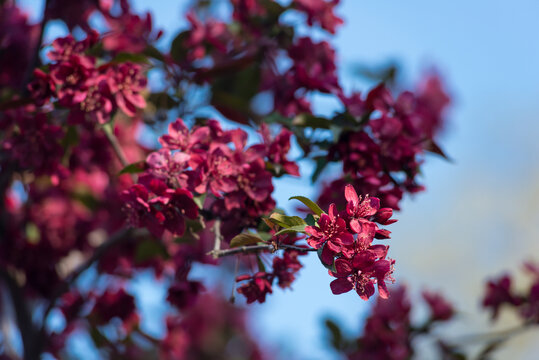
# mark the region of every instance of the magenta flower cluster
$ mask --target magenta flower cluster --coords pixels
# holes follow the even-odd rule
[[[515,310],[525,323],[534,324],[539,323],[539,266],[531,262],[524,263],[524,270],[531,276],[532,281],[528,288],[523,292],[517,292],[512,287],[512,277],[508,274],[503,275],[498,278],[490,280],[486,285],[486,291],[482,303],[483,307],[490,311],[493,321],[497,318],[502,307],[506,307]]]
[[[437,146],[433,139],[443,125],[443,114],[449,103],[449,98],[443,89],[441,81],[438,77],[432,76],[426,79],[415,94],[407,91],[394,98],[389,90],[383,85],[374,88],[363,98],[358,92],[346,97],[342,92],[339,96],[348,112],[357,119],[367,119],[361,130],[344,132],[337,143],[333,145],[328,154],[329,161],[343,160],[343,178],[335,180],[324,188],[318,202],[325,204],[335,201],[339,204],[339,195],[346,184],[351,182],[360,193],[368,193],[379,198],[383,206],[399,210],[399,203],[404,193],[415,193],[425,188],[416,181],[424,153],[428,151],[445,156]]]
[[[338,278],[331,282],[331,289],[334,294],[341,294],[354,289],[361,298],[366,300],[374,294],[376,283],[381,298],[388,298],[388,293],[385,281],[393,281],[391,276],[395,261],[391,259],[386,259],[389,245],[373,244],[374,239],[388,239],[390,232],[384,229],[380,229],[376,223],[383,225],[388,225],[397,221],[391,218],[393,211],[389,208],[381,208],[379,199],[367,196],[360,198],[352,186],[348,185],[345,189],[345,197],[348,202],[345,211],[338,212],[335,204],[330,205],[328,214],[321,214],[316,226],[308,226],[305,230],[309,236],[306,240],[310,246],[320,250],[321,261],[330,268],[329,275]]]
[[[87,54],[88,49],[96,43],[98,39],[97,33],[92,32],[85,40],[77,41],[70,35],[66,37],[56,39],[52,44],[52,50],[47,54],[51,61],[48,73],[38,69],[34,71],[35,80],[29,85],[29,89],[36,103],[45,104],[53,100],[57,100],[60,106],[70,109],[68,120],[71,124],[79,124],[87,121],[102,124],[109,121],[113,112],[117,109],[122,110],[127,116],[134,116],[138,110],[146,107],[146,102],[141,93],[146,87],[147,80],[140,65],[127,62],[119,64],[110,63],[98,66],[95,57]]]
[[[160,237],[165,229],[180,237],[184,232],[184,218],[196,219],[199,211],[192,197],[207,194],[200,208],[212,218],[221,218],[222,233],[227,241],[239,233],[243,228],[255,225],[261,215],[267,214],[276,206],[271,194],[273,190],[272,175],[266,168],[266,161],[274,167],[278,166],[294,175],[298,174],[297,166],[286,158],[290,147],[290,132],[283,128],[276,138],[272,140],[268,128],[262,127],[263,142],[247,147],[247,133],[241,129],[223,130],[217,121],[209,120],[206,125],[196,126],[189,130],[180,118],[170,124],[168,134],[163,135],[159,140],[163,148],[149,154],[146,160],[147,170],[139,176],[138,184],[134,185],[122,195],[126,203],[125,209],[132,225],[139,227],[148,227],[154,235]]]

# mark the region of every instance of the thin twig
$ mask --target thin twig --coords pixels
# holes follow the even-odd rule
[[[317,251],[313,248],[305,248],[297,246],[292,245],[280,244],[275,245],[273,244],[264,244],[260,245],[242,246],[229,249],[219,250],[216,251],[215,249],[209,252],[208,255],[211,255],[215,258],[219,258],[233,255],[242,254],[257,253],[263,251],[269,251],[273,253],[280,249],[291,250],[306,252]]]
[[[107,138],[119,160],[123,167],[125,167],[129,165],[128,161],[118,140],[114,134],[112,124],[108,123],[103,126],[103,130]]]
[[[529,330],[532,325],[534,325],[534,322],[526,322],[519,325],[508,329],[486,333],[480,334],[473,334],[460,336],[453,340],[456,343],[462,344],[463,343],[473,343],[482,341],[486,341],[498,339],[502,340],[504,338]]]
[[[215,259],[219,257],[215,254],[217,254],[221,251],[220,246],[221,248],[222,235],[220,231],[220,227],[221,223],[220,219],[216,219],[213,226],[213,231],[215,235],[214,243],[214,247],[211,253]]]
[[[68,291],[71,286],[77,279],[80,275],[88,269],[104,255],[108,250],[122,242],[131,239],[148,235],[148,231],[141,229],[136,229],[128,228],[119,231],[111,236],[111,237],[98,247],[95,250],[91,257],[81,264],[71,273],[67,277],[59,286],[53,294],[43,316],[43,322],[41,328],[41,332],[43,335],[45,331],[46,321],[49,314],[55,306],[56,302],[64,293]]]
[[[238,283],[235,281],[233,281],[233,283],[231,295],[229,301],[230,303],[234,304],[235,300],[236,284]],[[238,274],[239,268],[239,257],[237,257],[235,261],[234,279],[236,279]]]

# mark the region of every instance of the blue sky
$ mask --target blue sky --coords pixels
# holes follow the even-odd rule
[[[365,90],[365,84],[350,75],[354,64],[374,65],[394,60],[403,66],[405,80],[412,85],[424,71],[435,67],[445,78],[454,100],[445,132],[440,143],[455,162],[449,163],[434,157],[427,157],[423,180],[428,190],[404,201],[398,224],[392,225],[391,256],[397,260],[396,278],[418,289],[427,285],[443,292],[468,312],[476,312],[483,279],[507,269],[516,270],[519,261],[528,259],[537,248],[538,222],[537,194],[539,135],[539,42],[535,39],[539,31],[539,2],[534,0],[496,1],[358,0],[342,0],[337,12],[346,20],[333,41],[336,49],[344,87]],[[313,254],[308,258],[292,292],[276,290],[265,304],[252,306],[254,312],[253,331],[266,341],[299,359],[315,360],[332,358],[323,339],[322,317],[328,315],[336,318],[349,329],[357,331],[369,305],[351,293],[334,297],[329,290],[330,278]],[[187,1],[156,1],[138,0],[133,2],[137,10],[152,10],[155,25],[171,35],[184,23],[183,12]],[[313,195],[314,190],[301,181],[290,179],[277,182],[276,195],[280,206],[286,207],[288,197],[295,194]],[[140,291],[147,313],[158,307],[163,295],[151,287],[151,279],[141,279]],[[484,317],[465,317],[465,328],[483,329],[487,326]],[[326,113],[333,110],[332,103],[318,98],[314,105],[318,111]],[[519,351],[522,359],[533,359],[528,341]],[[37,0],[24,0],[38,13]]]

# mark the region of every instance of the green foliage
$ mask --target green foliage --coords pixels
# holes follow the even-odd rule
[[[312,211],[317,215],[319,215],[319,216],[325,212],[314,202],[308,198],[303,196],[294,196],[289,198],[289,200],[295,199],[300,201]]]
[[[237,235],[233,238],[232,239],[230,243],[230,248],[233,248],[243,246],[254,245],[261,242],[265,242],[258,235],[247,233],[243,233],[238,235]]]
[[[146,163],[144,162],[146,161],[140,161],[128,165],[122,169],[119,173],[119,175],[126,174],[134,174],[144,172]]]
[[[304,220],[297,216],[288,216],[277,213],[272,213],[269,219],[269,220],[275,224],[280,226],[284,228],[289,228],[295,226],[299,226],[307,224]]]
[[[289,227],[281,230],[274,234],[277,236],[278,235],[289,233],[297,233],[297,232],[301,233],[305,233],[305,230],[306,224],[302,224],[304,225],[298,225]]]

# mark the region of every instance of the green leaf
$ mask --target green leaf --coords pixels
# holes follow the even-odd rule
[[[147,57],[143,54],[137,53],[129,53],[121,52],[116,55],[111,61],[111,63],[123,63],[128,62],[137,63],[150,64],[150,62]]]
[[[151,93],[148,98],[148,102],[154,104],[157,109],[171,109],[177,106],[179,104],[178,103],[172,96],[165,92],[158,92],[154,93]]]
[[[251,100],[259,90],[261,75],[260,64],[253,59],[252,60],[246,59],[251,63],[245,64],[239,61],[237,66],[220,71],[214,79],[211,89],[212,94],[211,103],[215,108],[230,120],[237,122],[246,124],[252,112],[250,108]]]
[[[73,199],[77,200],[87,208],[92,211],[94,211],[99,207],[100,203],[100,201],[88,190],[86,191],[77,191],[73,193],[72,194]]]
[[[149,57],[151,57],[155,59],[160,61],[164,61],[165,59],[164,55],[156,48],[154,46],[148,45],[144,51],[143,54],[144,54]]]
[[[332,272],[336,272],[334,260],[332,264],[327,264],[322,261],[322,254],[325,244],[317,250],[317,254],[322,265]]]
[[[89,333],[92,340],[94,344],[97,348],[100,348],[106,345],[108,341],[106,337],[95,327],[92,327]]]
[[[66,133],[63,139],[62,140],[62,145],[65,149],[72,146],[77,145],[79,141],[79,137],[76,126],[68,126],[67,129]]]
[[[272,123],[276,123],[284,125],[288,127],[292,126],[292,119],[287,117],[283,117],[280,113],[274,112],[264,117],[264,122],[268,124]]]
[[[343,128],[356,129],[357,129],[359,124],[355,117],[353,116],[348,112],[344,112],[338,114],[333,118],[332,123]]]
[[[189,31],[183,31],[178,34],[174,39],[171,44],[170,55],[174,61],[178,63],[183,61],[187,54],[187,49],[185,46],[185,41],[189,35]]]
[[[305,219],[305,222],[310,226],[315,226],[316,222],[316,220],[312,214],[308,214]]]
[[[27,241],[32,244],[38,244],[40,241],[41,237],[39,228],[32,222],[28,222],[30,223],[27,223],[25,228],[26,236]]]
[[[241,246],[254,245],[258,243],[263,241],[258,235],[247,233],[243,233],[238,235],[237,235],[233,238],[232,239],[230,243],[230,248],[240,247]]]
[[[321,215],[325,212],[314,202],[306,197],[302,196],[294,196],[289,198],[289,200],[295,199],[300,201],[305,205],[312,211],[317,215]]]
[[[270,216],[269,220],[278,225],[284,228],[289,228],[295,226],[301,225],[305,225],[306,224],[304,220],[297,216],[288,216],[277,213],[272,213]]]
[[[128,165],[119,172],[119,175],[126,174],[132,174],[144,172],[145,168],[145,161],[138,161],[140,162],[133,163]]]
[[[163,245],[156,241],[152,240],[147,240],[142,242],[137,246],[134,258],[135,262],[140,263],[156,257],[168,258],[168,254],[166,250]]]
[[[266,269],[264,264],[261,259],[259,255],[255,256],[257,257],[257,262],[258,268],[260,272],[266,272]]]
[[[292,125],[302,127],[310,127],[314,129],[320,128],[323,129],[329,129],[332,123],[329,119],[308,114],[301,114],[297,116],[292,120]]]
[[[340,328],[334,321],[330,319],[326,319],[325,321],[325,325],[328,330],[330,334],[330,342],[333,348],[337,350],[342,350],[344,347],[344,340],[341,329]]]
[[[304,225],[298,225],[283,229],[274,234],[276,235],[275,236],[287,233],[297,233],[295,232],[305,233],[305,230],[306,224],[302,224]]]
[[[323,156],[316,158],[316,166],[315,170],[312,175],[311,180],[314,183],[318,179],[320,175],[327,165],[328,161],[326,156]]]
[[[200,210],[201,208],[202,210],[207,193],[204,193],[204,194],[197,196],[193,197],[194,202],[196,203]]]
[[[273,235],[267,232],[263,232],[259,231],[258,234],[262,239],[265,243],[266,242],[270,241],[273,236]]]

